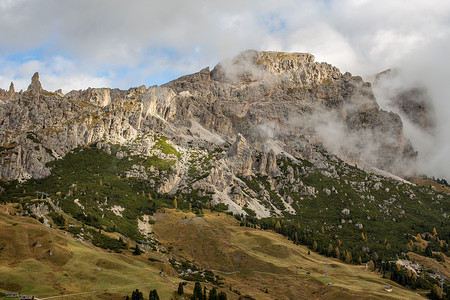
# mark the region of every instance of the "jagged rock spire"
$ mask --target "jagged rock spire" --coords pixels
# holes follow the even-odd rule
[[[28,88],[27,91],[31,92],[32,91],[37,92],[41,92],[43,90],[41,84],[39,80],[39,73],[37,72],[33,75],[31,83]]]
[[[14,97],[15,93],[14,83],[12,82],[11,82],[8,93],[9,97]]]

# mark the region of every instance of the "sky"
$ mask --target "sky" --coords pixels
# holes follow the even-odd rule
[[[437,173],[450,179],[450,144],[446,129],[450,129],[450,104],[448,100],[450,71],[450,0],[301,0],[230,0],[226,1],[194,0],[187,1],[171,0],[80,0],[72,1],[50,0],[0,0],[0,88],[7,89],[12,80],[17,91],[27,88],[33,73],[38,71],[44,89],[52,91],[61,88],[64,92],[91,87],[117,87],[123,89],[143,85],[159,85],[183,75],[195,72],[207,66],[213,67],[221,60],[248,49],[314,53],[317,61],[325,61],[336,66],[343,72],[349,71],[364,78],[389,68],[400,68],[406,84],[419,82],[427,86],[431,94],[437,113],[438,129],[433,140],[419,140],[415,144],[425,144],[420,150],[433,156],[432,170],[444,160],[444,166]]]

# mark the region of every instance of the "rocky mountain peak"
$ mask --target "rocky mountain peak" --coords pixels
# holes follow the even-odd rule
[[[340,78],[342,75],[338,68],[325,63],[319,63],[315,62],[315,58],[312,54],[304,53],[294,53],[248,50],[231,59],[228,59],[221,62],[212,70],[212,77],[216,80],[230,82],[240,82],[246,84],[257,81],[270,82],[278,82],[280,86],[316,86],[324,82]]]
[[[31,83],[28,88],[27,91],[30,92],[35,92],[39,93],[43,91],[42,86],[39,79],[39,74],[37,71],[32,77]]]
[[[107,88],[99,88],[63,93],[41,93],[37,103],[31,93],[16,94],[15,101],[5,101],[0,106],[0,146],[13,148],[0,159],[5,167],[0,170],[0,175],[9,179],[22,178],[28,176],[39,178],[48,174],[49,170],[45,163],[67,153],[77,147],[100,141],[115,143],[122,143],[150,134],[160,134],[182,145],[189,142],[195,145],[208,145],[213,148],[226,142],[232,144],[225,159],[231,172],[248,176],[254,167],[264,174],[277,174],[278,154],[282,152],[289,156],[305,158],[319,164],[322,156],[317,149],[321,147],[345,159],[366,161],[370,165],[401,174],[401,166],[405,166],[414,150],[402,135],[402,123],[398,115],[379,110],[370,84],[366,83],[359,77],[340,73],[339,69],[328,64],[315,62],[313,55],[301,53],[246,51],[231,59],[222,61],[211,71],[207,67],[194,74],[181,77],[162,86],[132,88],[127,91]],[[37,72],[33,77],[28,91],[39,93],[43,91]],[[253,161],[255,150],[264,152],[259,161]],[[7,99],[7,91],[1,90],[0,98]],[[265,150],[265,144],[273,145]],[[10,132],[21,132],[17,136]]]
[[[12,81],[9,88],[8,94],[10,98],[14,97],[15,93],[14,83]]]

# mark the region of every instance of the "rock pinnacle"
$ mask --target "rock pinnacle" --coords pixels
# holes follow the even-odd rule
[[[39,80],[39,73],[37,72],[33,75],[31,83],[28,88],[27,91],[31,92],[32,91],[37,92],[41,92],[43,90],[41,84]]]

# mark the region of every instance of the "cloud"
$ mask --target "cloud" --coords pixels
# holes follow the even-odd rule
[[[9,88],[10,81],[14,81],[16,92],[21,89],[26,90],[31,81],[32,76],[38,69],[40,74],[40,80],[44,89],[51,91],[61,89],[66,92],[76,89],[85,89],[88,87],[111,87],[111,82],[107,76],[98,76],[92,75],[88,70],[82,71],[75,62],[59,56],[51,58],[49,61],[30,60],[23,62],[16,62],[0,61],[0,86]]]
[[[407,2],[400,0],[367,1],[363,0],[285,0],[211,1],[199,0],[185,1],[139,0],[131,1],[111,0],[107,1],[93,0],[62,1],[57,0],[5,0],[0,3],[0,31],[2,38],[1,48],[0,87],[8,89],[10,80],[15,80],[16,89],[26,89],[33,71],[39,71],[44,88],[68,90],[107,85],[123,88],[140,85],[161,84],[176,77],[199,70],[206,66],[213,66],[219,61],[247,49],[309,52],[315,55],[318,61],[325,61],[339,67],[342,72],[348,71],[365,77],[389,68],[397,67],[407,70],[405,80],[424,83],[429,89],[438,112],[438,136],[435,143],[446,141],[445,128],[449,128],[450,103],[446,100],[450,90],[445,80],[450,78],[450,61],[447,57],[450,49],[450,2],[446,0],[412,0]],[[449,160],[440,152],[433,154],[433,159],[441,157],[439,164],[450,170]],[[448,143],[435,146],[448,152]],[[442,176],[450,177],[450,171],[443,171]]]

